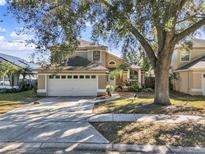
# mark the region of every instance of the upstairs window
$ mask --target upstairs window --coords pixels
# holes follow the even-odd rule
[[[100,51],[93,51],[93,61],[100,61]]]
[[[189,62],[190,60],[190,52],[188,51],[182,51],[180,54],[180,58],[181,62]]]

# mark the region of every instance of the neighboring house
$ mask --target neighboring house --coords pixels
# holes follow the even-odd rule
[[[108,48],[105,46],[90,42],[81,40],[79,45],[77,49],[71,57],[66,62],[65,66],[61,66],[56,68],[51,66],[46,68],[42,68],[38,70],[38,91],[37,91],[39,95],[50,96],[94,96],[104,94],[106,91],[106,85],[110,84],[116,87],[123,82],[129,82],[130,80],[135,81],[141,86],[144,82],[143,81],[144,79],[140,67],[132,65],[130,69],[124,71],[122,77],[112,77],[108,74],[113,70],[116,69],[119,65],[127,63],[125,61],[118,57],[108,52]]]
[[[174,88],[177,91],[188,94],[193,95],[205,95],[205,40],[199,39],[194,39],[190,42],[191,44],[191,48],[186,50],[184,48],[180,47],[179,47],[175,50],[173,58],[172,67],[174,71],[176,74],[176,78],[173,82]]]
[[[32,63],[30,63],[20,58],[13,56],[0,53],[0,62],[7,62],[12,64],[21,68],[23,68],[27,70],[24,74],[19,74],[19,76],[14,75],[14,76],[9,78],[8,76],[0,76],[0,89],[3,88],[18,88],[19,81],[24,77],[28,80],[32,82],[37,79],[37,68],[40,66]],[[12,81],[14,85],[12,86],[10,85],[10,81],[12,80],[14,81]]]

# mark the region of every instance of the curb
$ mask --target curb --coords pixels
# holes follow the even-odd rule
[[[107,151],[126,152],[134,152],[153,153],[160,153],[164,154],[169,153],[176,153],[185,154],[183,153],[190,154],[204,154],[205,152],[205,147],[184,147],[168,146],[152,145],[148,145],[128,144],[111,144],[113,143],[108,144],[98,143],[100,144],[92,143],[80,143],[82,142],[74,143],[69,142],[67,143],[44,143],[28,143],[8,142],[10,143],[6,143],[0,144],[1,145],[0,149],[3,147],[7,150],[11,150],[15,152],[15,150],[27,150],[31,151],[36,150],[43,150],[45,149],[50,150],[55,149],[55,150],[59,149],[66,150],[66,152],[71,152],[77,150],[101,151],[103,152]],[[5,152],[3,151],[0,150],[2,152]]]
[[[201,147],[184,147],[178,146],[180,147],[173,146],[169,146],[151,145],[147,145],[129,144],[111,144],[113,143],[108,144],[104,144],[86,143],[53,143],[45,143],[43,144],[42,144],[41,148],[66,148],[66,149],[71,151],[74,150],[86,150],[97,151],[95,150],[102,151],[109,151],[128,152],[135,152],[154,153],[177,153],[196,154],[204,154],[205,152],[205,148]]]

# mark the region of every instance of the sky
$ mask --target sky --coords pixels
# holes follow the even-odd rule
[[[35,47],[35,45],[26,43],[28,42],[25,41],[28,40],[32,38],[32,35],[28,34],[19,33],[19,32],[22,28],[24,26],[23,23],[18,23],[16,19],[11,15],[13,14],[8,14],[6,0],[0,0],[0,53],[2,53],[18,57],[22,58],[29,61],[31,60],[31,55],[36,52]],[[86,31],[82,32],[82,39],[88,40],[89,42],[91,35],[91,28],[88,24]],[[99,42],[102,44],[107,45],[110,51],[116,55],[119,56],[121,55],[120,49],[113,48],[109,45],[104,42]]]

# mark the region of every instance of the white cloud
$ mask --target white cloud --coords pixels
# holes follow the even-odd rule
[[[35,50],[35,46],[34,44],[30,44],[28,45],[25,40],[21,39],[23,40],[18,39],[14,39],[11,41],[5,40],[7,39],[3,36],[0,36],[0,51],[13,51],[11,50],[16,51],[33,51]]]
[[[21,33],[18,33],[14,31],[10,33],[10,37],[12,37],[14,39],[27,40],[31,39],[32,36],[30,35],[25,34]]]
[[[6,0],[0,0],[0,6],[2,6],[6,4]]]
[[[6,29],[1,27],[0,28],[0,32],[6,32]]]
[[[0,43],[3,41],[5,41],[5,37],[4,36],[0,36]]]

